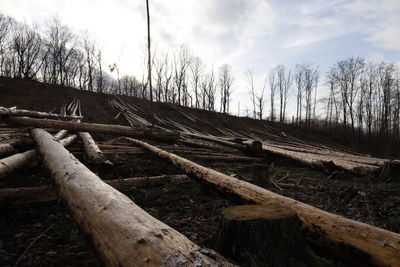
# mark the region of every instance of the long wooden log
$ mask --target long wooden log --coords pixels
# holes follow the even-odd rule
[[[40,129],[33,129],[31,133],[36,143],[44,164],[51,173],[62,197],[68,206],[75,220],[83,231],[87,233],[106,266],[181,266],[232,265],[220,257],[214,258],[203,253],[200,247],[175,230],[151,216],[135,204],[131,199],[105,183],[101,179],[82,164],[61,145],[52,138],[50,134]]]
[[[0,107],[0,116],[14,116],[23,117],[28,116],[26,117],[42,118],[61,119],[74,120],[78,119],[82,119],[82,116],[68,115],[64,115],[51,113],[34,111],[21,109],[16,109],[10,108]]]
[[[38,164],[37,151],[34,149],[23,152],[15,154],[0,160],[0,178],[7,176],[25,167],[30,166],[35,166]],[[72,143],[77,139],[77,135],[73,135],[64,139],[60,140],[61,145],[66,146],[70,145]]]
[[[86,158],[87,161],[91,163],[98,164],[112,165],[112,164],[104,155],[100,149],[95,142],[91,135],[87,132],[80,132],[79,135],[82,141],[84,146],[84,150]]]
[[[267,152],[283,157],[289,158],[316,169],[325,169],[325,165],[335,165],[336,167],[351,173],[356,174],[362,175],[371,174],[375,173],[379,171],[380,167],[363,163],[354,162],[345,158],[339,158],[332,155],[325,155],[294,151],[272,146],[265,142],[262,143],[262,149]],[[252,140],[244,141],[245,144],[248,144],[252,142]]]
[[[288,207],[295,211],[303,223],[303,227],[310,233],[309,238],[316,243],[329,246],[345,254],[349,252],[348,247],[358,251],[370,256],[362,258],[370,264],[382,266],[399,266],[400,260],[400,235],[386,230],[339,216],[287,197],[282,196],[255,185],[221,173],[205,167],[173,154],[165,151],[141,141],[129,138],[125,138],[134,144],[144,148],[167,160],[190,175],[206,181],[215,185],[227,191],[238,195],[245,199],[253,201],[260,204]],[[343,250],[344,246],[348,249]]]
[[[33,127],[44,128],[63,129],[76,132],[86,132],[107,134],[127,136],[131,137],[153,139],[159,141],[174,143],[177,141],[179,136],[177,132],[159,130],[147,129],[134,129],[130,127],[118,125],[97,124],[93,123],[82,123],[67,121],[62,121],[43,119],[39,119],[20,117],[9,117],[7,120],[8,122],[23,126],[29,126]]]
[[[17,152],[17,150],[9,143],[5,143],[7,144],[0,144],[0,157],[7,155],[13,154]]]
[[[59,199],[56,188],[53,186],[41,186],[37,187],[24,187],[14,188],[0,189],[0,205],[15,204],[23,204],[42,203],[54,201]],[[129,187],[142,188],[159,186],[171,183],[177,183],[190,180],[186,175],[161,175],[163,176],[141,177],[127,178],[123,179],[109,180],[105,180],[103,181],[118,190]]]

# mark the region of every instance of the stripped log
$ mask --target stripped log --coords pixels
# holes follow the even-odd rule
[[[14,188],[0,189],[0,205],[13,204],[22,204],[43,203],[58,200],[59,198],[55,187],[51,186],[41,186],[37,187],[26,187]],[[143,177],[138,177],[121,179],[111,180],[105,180],[103,181],[118,190],[130,187],[134,187],[138,189],[142,188],[159,186],[171,183],[179,183],[184,181],[188,181],[190,179],[185,175],[161,175],[163,176]]]
[[[230,148],[229,148],[219,145],[213,143],[196,140],[192,140],[185,138],[186,139],[181,139],[178,141],[190,147],[203,148],[210,149],[218,151],[229,152],[234,152],[238,150]]]
[[[28,166],[32,167],[37,165],[38,163],[37,153],[35,149],[31,149],[22,153],[18,153],[0,160],[0,178],[7,176],[19,170]],[[64,139],[60,140],[61,145],[65,146],[69,146],[71,144],[77,139],[77,135],[73,135]]]
[[[8,143],[9,144],[0,144],[0,157],[16,153],[17,151],[12,145]]]
[[[87,161],[91,163],[98,164],[112,165],[112,163],[106,158],[93,139],[91,135],[87,132],[80,132],[79,135],[82,141],[84,146],[84,150],[86,158]]]
[[[0,116],[14,116],[23,117],[28,116],[26,117],[40,118],[61,119],[74,120],[78,119],[82,119],[82,116],[68,115],[64,115],[51,113],[34,111],[21,109],[10,108],[0,107]]]
[[[118,125],[97,124],[91,123],[82,123],[67,121],[59,121],[55,120],[39,119],[20,117],[11,117],[7,119],[8,122],[23,126],[29,126],[33,127],[44,128],[63,129],[76,132],[88,132],[97,133],[118,135],[127,136],[138,138],[142,138],[153,139],[158,141],[169,142],[173,143],[177,141],[179,136],[177,132],[167,131],[162,130],[144,129],[134,129],[130,127]]]
[[[266,142],[262,142],[262,149],[267,152],[283,157],[292,159],[305,165],[316,169],[320,169],[329,172],[333,169],[338,168],[354,174],[363,175],[373,174],[379,171],[380,167],[363,163],[354,162],[343,158],[338,158],[334,156],[309,153],[294,151],[289,150],[273,146]],[[250,144],[253,140],[249,140],[244,142],[246,144]]]
[[[219,266],[232,265],[214,252],[207,252],[175,230],[151,216],[135,204],[131,199],[105,183],[97,176],[82,164],[47,133],[40,129],[34,129],[31,133],[36,143],[44,164],[50,171],[60,192],[75,220],[82,230],[87,233],[105,265],[110,266],[201,266],[214,265]]]
[[[329,247],[332,251],[338,251],[343,255],[357,253],[361,252],[369,256],[362,259],[369,264],[384,266],[399,266],[400,258],[400,235],[386,230],[339,216],[287,197],[282,196],[255,185],[221,173],[205,167],[173,154],[167,152],[141,141],[129,138],[125,138],[134,144],[144,148],[167,160],[190,175],[206,181],[215,185],[227,191],[238,195],[245,199],[264,205],[287,207],[295,211],[300,219],[303,223],[303,227],[309,232],[309,239],[314,243]]]
[[[195,158],[205,160],[210,160],[227,161],[232,162],[251,161],[263,161],[264,159],[262,158],[252,157],[236,155],[210,155],[212,154],[204,155],[199,155],[199,154],[194,156]]]

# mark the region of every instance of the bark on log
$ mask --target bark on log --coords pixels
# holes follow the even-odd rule
[[[32,167],[38,165],[37,151],[34,149],[19,153],[18,153],[0,160],[0,178],[7,176],[19,170],[28,166]],[[63,146],[67,146],[76,141],[77,135],[73,135],[60,141]]]
[[[136,145],[144,148],[167,160],[190,175],[206,181],[215,185],[221,188],[225,191],[231,192],[240,196],[245,199],[264,205],[287,207],[296,212],[299,218],[303,222],[303,226],[309,233],[309,239],[314,243],[330,247],[334,250],[339,251],[344,255],[353,253],[363,253],[369,256],[361,258],[368,263],[383,266],[399,266],[400,258],[400,234],[395,233],[376,227],[339,216],[287,197],[282,196],[260,187],[202,166],[173,154],[167,152],[141,141],[129,138],[125,138]]]
[[[11,116],[26,117],[41,118],[62,119],[73,120],[78,119],[82,119],[82,116],[68,115],[63,115],[44,112],[33,111],[29,110],[19,109],[13,109],[2,107],[0,107],[0,116]]]
[[[60,199],[54,186],[41,186],[39,187],[26,187],[14,188],[0,189],[0,205],[14,204],[17,205],[22,204],[43,203],[57,200]],[[124,188],[133,187],[140,189],[141,188],[152,187],[164,185],[170,183],[177,183],[190,180],[186,175],[161,175],[163,176],[143,177],[138,177],[121,179],[111,180],[105,180],[103,181],[118,190],[120,190]]]
[[[62,121],[42,119],[37,119],[21,117],[11,117],[7,119],[8,122],[23,126],[29,126],[33,127],[44,128],[63,129],[76,132],[87,132],[107,134],[127,136],[138,138],[153,139],[158,141],[174,143],[177,141],[179,136],[177,132],[148,129],[134,129],[130,127],[117,125],[98,124],[90,123],[80,123],[68,121]]]
[[[262,158],[252,157],[236,155],[227,155],[223,156],[219,155],[196,155],[193,157],[200,159],[207,160],[211,160],[226,161],[233,162],[252,161],[263,161],[264,159]]]
[[[183,144],[191,147],[200,148],[204,148],[218,151],[227,152],[234,152],[238,150],[229,147],[225,147],[220,145],[208,142],[206,142],[198,140],[191,140],[186,138],[184,139],[180,139],[179,142],[183,143]]]
[[[220,230],[218,236],[217,247],[218,251],[225,256],[233,259],[243,266],[268,266],[281,267],[304,266],[322,266],[318,260],[307,246],[301,230],[301,222],[297,217],[296,213],[287,208],[283,208],[260,205],[243,205],[226,208],[222,212],[222,220]]]
[[[221,257],[214,258],[209,256],[197,245],[175,230],[151,216],[135,204],[131,199],[105,183],[97,176],[83,165],[46,132],[40,129],[33,129],[32,135],[37,145],[44,164],[50,171],[59,189],[60,194],[68,206],[75,220],[84,232],[88,234],[105,264],[109,266],[180,266],[231,265]]]
[[[112,163],[106,158],[93,139],[91,135],[87,132],[80,132],[79,135],[82,141],[83,142],[86,159],[89,163],[97,164],[112,165]]]
[[[8,155],[13,154],[17,152],[11,144],[0,144],[0,157],[2,157]]]

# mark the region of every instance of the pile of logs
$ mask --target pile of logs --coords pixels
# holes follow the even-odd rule
[[[212,250],[202,248],[177,231],[151,216],[118,190],[126,186],[144,187],[184,181],[192,178],[259,205],[235,208],[224,213],[224,224],[227,232],[221,232],[221,240],[227,240],[227,233],[252,229],[257,225],[258,229],[276,229],[257,237],[263,245],[263,236],[282,241],[275,252],[270,251],[274,262],[282,255],[293,255],[294,246],[300,244],[304,255],[308,253],[299,233],[305,231],[307,240],[339,255],[348,255],[353,261],[380,266],[400,266],[400,235],[395,233],[339,216],[287,197],[279,195],[256,185],[203,166],[160,148],[167,143],[179,143],[174,148],[179,150],[179,144],[184,143],[193,147],[193,154],[195,158],[259,162],[267,152],[295,159],[315,168],[317,161],[332,161],[335,166],[351,171],[362,168],[364,172],[377,172],[372,166],[384,165],[386,161],[362,156],[347,157],[345,152],[333,151],[309,146],[303,149],[298,144],[284,145],[266,141],[261,142],[248,138],[225,138],[203,134],[198,131],[187,129],[179,133],[162,128],[154,129],[138,116],[126,115],[130,122],[141,129],[123,126],[88,123],[82,122],[79,100],[75,100],[69,105],[64,107],[61,115],[50,113],[0,108],[0,123],[15,127],[27,127],[37,149],[21,151],[14,142],[0,144],[0,155],[10,155],[0,160],[0,177],[6,177],[22,168],[42,162],[53,178],[55,187],[45,186],[33,188],[0,189],[0,204],[37,203],[63,199],[78,225],[89,237],[105,265],[117,266],[236,266],[232,262]],[[65,148],[80,137],[84,146],[85,160],[92,164],[111,164],[100,148],[112,147],[112,143],[97,145],[90,133],[96,133],[121,136],[123,140],[137,148],[153,153],[161,159],[168,161],[182,171],[184,175],[149,177],[141,177],[104,181],[84,165]],[[199,153],[203,147],[219,151],[212,155]],[[116,101],[113,105],[122,111],[130,107]],[[164,144],[153,145],[138,139],[146,139]],[[234,156],[235,151],[241,151],[248,156]],[[52,136],[46,129],[60,130]],[[359,254],[369,256],[362,259],[354,258]],[[237,252],[228,249],[231,256]],[[310,149],[315,156],[308,156]],[[238,245],[238,240],[234,240],[232,244]],[[237,236],[246,236],[246,231]]]

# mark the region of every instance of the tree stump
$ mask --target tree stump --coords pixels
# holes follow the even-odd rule
[[[314,266],[319,265],[315,256],[306,244],[301,232],[301,222],[297,217],[296,213],[287,208],[273,207],[261,205],[243,205],[226,208],[222,212],[223,217],[217,243],[217,251],[226,256],[236,261],[242,266]]]
[[[248,154],[255,156],[261,156],[263,152],[262,145],[262,143],[260,141],[254,140],[249,144],[246,144],[246,149]]]
[[[259,186],[264,187],[268,184],[270,180],[269,176],[269,172],[270,166],[265,164],[253,164],[252,167],[252,180],[251,182]]]

